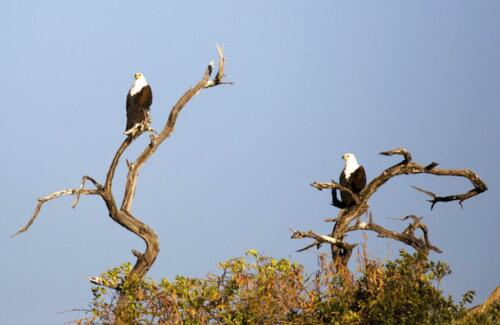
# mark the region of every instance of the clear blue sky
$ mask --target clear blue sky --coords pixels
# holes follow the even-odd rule
[[[443,168],[472,168],[488,183],[489,192],[465,202],[463,211],[456,203],[439,205],[431,212],[424,196],[409,187],[414,184],[445,195],[471,189],[465,180],[421,176],[396,178],[373,198],[371,209],[378,223],[401,230],[405,225],[386,218],[414,214],[425,216],[432,242],[445,251],[431,257],[447,261],[454,271],[442,287],[456,297],[469,289],[476,289],[479,303],[499,284],[500,164],[500,1],[249,1],[84,1],[0,1],[0,44],[2,114],[0,133],[2,191],[0,195],[1,324],[61,324],[79,314],[55,314],[62,310],[86,306],[92,296],[86,278],[133,259],[131,248],[144,249],[141,241],[110,220],[101,200],[85,196],[74,211],[69,197],[48,203],[29,232],[14,239],[9,238],[31,215],[37,198],[59,189],[78,186],[82,175],[89,174],[102,181],[112,156],[122,140],[125,123],[125,95],[136,71],[143,72],[154,89],[153,126],[160,129],[174,101],[199,79],[207,63],[216,56],[215,42],[225,43],[228,79],[237,84],[203,91],[183,110],[173,136],[163,144],[141,172],[133,212],[159,233],[161,253],[149,275],[156,279],[178,275],[200,276],[217,271],[216,262],[242,255],[249,247],[276,257],[287,257],[305,264],[309,271],[315,270],[317,252],[294,253],[309,242],[290,240],[288,227],[328,232],[331,226],[321,221],[338,213],[329,204],[329,193],[315,191],[308,183],[337,178],[344,162],[339,158],[345,152],[354,152],[371,178],[397,160],[379,156],[377,152],[399,146],[409,148],[417,162],[439,161]],[[401,245],[371,236],[368,241],[369,253],[378,258],[394,258]],[[139,140],[125,156],[132,160],[146,140]],[[351,235],[348,240],[358,243],[362,236]],[[117,180],[124,176],[125,168],[121,165]],[[123,187],[118,180],[115,192]]]

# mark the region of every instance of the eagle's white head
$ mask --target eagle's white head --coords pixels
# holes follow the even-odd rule
[[[353,172],[357,169],[358,169],[360,165],[359,165],[355,156],[351,153],[345,153],[342,157],[342,159],[346,161],[345,162],[344,173],[347,180]]]
[[[135,78],[134,82],[130,90],[130,95],[132,96],[141,91],[142,88],[148,84],[143,74],[139,72],[137,74],[136,72],[134,76]]]

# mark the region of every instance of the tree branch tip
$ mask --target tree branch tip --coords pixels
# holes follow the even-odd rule
[[[413,185],[410,186],[414,188],[414,189],[427,195],[435,200],[437,198],[436,194],[435,194],[432,192]],[[432,202],[431,200],[430,202]]]
[[[59,315],[71,312],[84,312],[89,313],[93,311],[89,309],[77,308],[73,308],[71,309],[63,310],[56,313],[56,315]]]
[[[302,252],[309,249],[310,248],[314,247],[315,245],[318,250],[320,248],[322,243],[317,241],[314,242],[300,249],[296,250],[296,252]]]
[[[11,235],[10,234],[10,238],[12,238],[16,237],[20,234],[24,232],[24,230],[20,229],[22,230],[19,230],[15,233]]]
[[[424,169],[429,171],[430,170],[434,169],[435,167],[439,165],[439,163],[435,162],[431,162],[430,164],[424,167]]]
[[[310,184],[310,186],[315,188],[320,191],[324,190],[323,189],[319,184],[318,182],[314,182]]]
[[[412,160],[412,156],[410,152],[406,149],[402,147],[400,147],[394,149],[380,152],[380,155],[388,156],[397,155],[401,155],[404,157],[404,161],[402,162],[406,163],[410,162]]]

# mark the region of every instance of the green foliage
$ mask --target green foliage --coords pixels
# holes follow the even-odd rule
[[[451,297],[445,298],[440,291],[431,284],[433,280],[440,280],[443,274],[438,272],[437,276],[433,271],[433,266],[422,257],[417,255],[411,255],[402,251],[399,258],[392,262],[388,262],[379,275],[373,275],[371,271],[366,271],[360,281],[362,284],[359,289],[362,299],[360,299],[362,317],[367,324],[443,324],[450,323],[456,316],[460,308],[454,305]],[[372,284],[373,278],[378,278],[378,283]]]
[[[231,259],[219,264],[220,271],[219,275],[209,274],[205,279],[193,279],[178,275],[173,281],[162,279],[159,283],[149,278],[122,283],[131,266],[127,264],[104,273],[101,277],[112,284],[121,283],[121,293],[127,296],[128,305],[124,313],[129,323],[134,324],[432,324],[494,324],[498,319],[499,306],[495,304],[487,314],[472,314],[467,312],[464,305],[471,302],[475,292],[467,292],[461,302],[455,304],[451,297],[445,297],[438,287],[442,279],[451,272],[445,263],[428,261],[425,257],[401,251],[399,259],[382,264],[364,257],[360,266],[359,274],[355,276],[325,256],[319,256],[319,271],[307,277],[302,266],[287,259],[277,259],[260,255],[256,250],[248,250],[245,257]],[[80,324],[112,324],[119,292],[102,287],[93,287],[92,315],[79,321]]]

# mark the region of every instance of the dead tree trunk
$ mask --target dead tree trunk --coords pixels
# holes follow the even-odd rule
[[[421,165],[413,162],[411,154],[405,148],[400,148],[380,153],[385,156],[400,155],[404,158],[401,162],[384,170],[380,175],[376,177],[358,194],[354,194],[348,189],[333,181],[329,183],[321,183],[315,182],[310,185],[319,190],[332,189],[332,205],[341,209],[336,218],[324,220],[328,222],[335,222],[330,235],[323,235],[310,231],[297,231],[293,230],[292,239],[312,238],[315,242],[297,251],[303,251],[315,246],[319,248],[323,243],[331,245],[332,258],[340,261],[341,265],[346,266],[350,258],[353,248],[358,244],[351,244],[344,241],[345,235],[351,231],[368,230],[376,232],[379,237],[394,239],[412,247],[426,256],[430,250],[441,253],[440,249],[430,243],[428,236],[428,228],[422,221],[422,217],[417,217],[413,215],[407,216],[398,220],[411,221],[403,231],[399,232],[387,229],[374,222],[373,217],[368,211],[369,207],[368,201],[377,190],[392,178],[400,175],[427,174],[441,176],[450,176],[467,178],[474,187],[466,193],[446,196],[439,196],[429,191],[414,186],[414,188],[430,197],[431,209],[439,202],[457,201],[462,206],[462,202],[487,190],[486,184],[473,171],[466,169],[443,169],[437,168],[437,163],[433,162],[427,165]],[[341,202],[337,199],[336,190],[348,191],[353,197],[356,204],[344,210]],[[361,218],[363,214],[368,214],[368,222],[362,222]],[[416,229],[422,232],[422,237],[417,237],[415,233]]]
[[[202,78],[196,85],[185,92],[178,100],[171,110],[169,117],[160,133],[156,135],[150,133],[150,142],[134,162],[127,161],[128,171],[125,188],[125,192],[121,206],[118,206],[114,196],[112,186],[115,172],[121,157],[135,138],[130,135],[124,140],[118,149],[109,167],[104,185],[89,176],[83,176],[81,184],[79,188],[57,191],[47,196],[39,198],[34,212],[28,223],[12,236],[15,236],[28,230],[37,217],[44,203],[65,195],[74,195],[73,209],[77,205],[81,195],[97,195],[102,198],[108,210],[110,218],[114,221],[141,238],[147,244],[144,254],[136,250],[131,251],[137,259],[135,265],[127,276],[125,282],[134,279],[142,279],[151,267],[155,261],[160,249],[157,233],[152,228],[133,216],[131,208],[136,188],[139,171],[158,148],[173,132],[179,113],[190,100],[201,90],[223,84],[230,84],[223,81],[225,60],[222,47],[217,46],[219,61],[218,72],[214,78],[210,79],[213,68],[213,61],[207,68]],[[116,324],[125,324],[126,321],[123,316],[124,309],[127,305],[128,299],[125,294],[120,294],[115,312],[116,316]],[[99,277],[93,277],[89,280],[95,284],[104,285]],[[85,188],[86,181],[91,182],[94,188]],[[120,290],[120,284],[116,284],[113,289]]]

